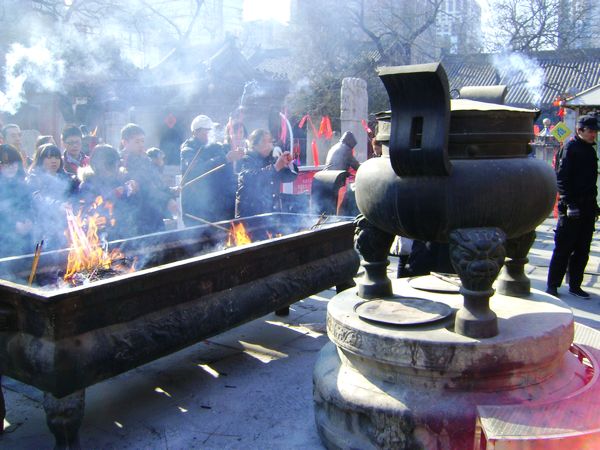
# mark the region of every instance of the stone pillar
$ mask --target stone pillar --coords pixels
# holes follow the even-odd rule
[[[364,162],[367,158],[367,146],[368,136],[360,120],[368,121],[368,98],[366,81],[360,78],[345,78],[342,80],[341,95],[341,108],[340,117],[342,134],[347,131],[351,131],[357,139],[357,144],[355,148],[356,157],[360,162]]]

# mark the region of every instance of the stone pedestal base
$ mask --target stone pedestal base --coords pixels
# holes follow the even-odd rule
[[[320,436],[327,448],[396,449],[459,449],[468,450],[473,448],[477,404],[493,405],[512,404],[545,399],[549,400],[562,398],[582,387],[586,368],[568,351],[573,338],[573,319],[569,307],[537,291],[528,300],[495,294],[491,299],[492,307],[498,316],[498,336],[480,341],[453,332],[453,316],[435,323],[406,327],[387,326],[361,320],[355,312],[356,306],[365,300],[356,295],[356,289],[350,289],[336,296],[328,305],[327,329],[331,342],[321,352],[314,371],[315,419]],[[462,306],[462,296],[430,293],[412,289],[405,280],[396,280],[393,292],[407,296],[427,298],[447,304],[456,310]]]

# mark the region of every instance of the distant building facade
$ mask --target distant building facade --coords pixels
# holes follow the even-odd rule
[[[439,47],[442,54],[465,54],[474,53],[480,51],[482,45],[481,38],[482,34],[481,23],[481,8],[477,0],[445,0],[439,13],[436,18],[436,42]]]

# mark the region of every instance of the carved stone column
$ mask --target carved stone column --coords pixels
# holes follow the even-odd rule
[[[55,450],[80,450],[79,430],[82,424],[85,404],[85,390],[80,390],[59,399],[55,397],[50,393],[44,392],[43,406],[46,413],[46,419],[48,427],[55,437]]]
[[[340,110],[341,132],[351,131],[357,140],[357,144],[355,148],[356,157],[361,163],[367,160],[367,136],[362,125],[361,120],[367,120],[368,114],[368,100],[367,85],[366,81],[360,78],[345,78],[342,80],[341,93],[341,106]]]
[[[387,267],[389,263],[388,257],[390,248],[394,239],[394,235],[389,234],[371,225],[363,215],[358,215],[355,221],[356,228],[355,241],[356,248],[361,254],[363,258],[361,265],[364,269],[364,274],[358,283],[358,295],[363,298],[368,299],[379,297],[383,297],[392,295],[392,284],[387,275]]]
[[[536,233],[533,231],[516,238],[507,240],[506,245],[506,254],[507,258],[499,276],[496,286],[499,293],[511,296],[528,296],[530,293],[531,283],[525,272],[524,268],[528,261],[527,255],[536,238]]]
[[[450,233],[450,256],[452,263],[460,278],[462,283],[460,291],[464,298],[464,306],[456,313],[455,332],[462,335],[474,338],[489,338],[498,334],[497,315],[489,308],[489,299],[494,293],[492,286],[503,264],[505,255],[504,243],[506,239],[505,233],[497,228],[465,228],[455,230]]]

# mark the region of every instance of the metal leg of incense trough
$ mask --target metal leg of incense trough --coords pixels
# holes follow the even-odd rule
[[[44,397],[43,404],[46,416],[47,425],[55,438],[55,450],[80,450],[79,429],[83,420],[85,401],[85,391],[83,389],[61,398],[56,398],[52,394],[45,392]]]

